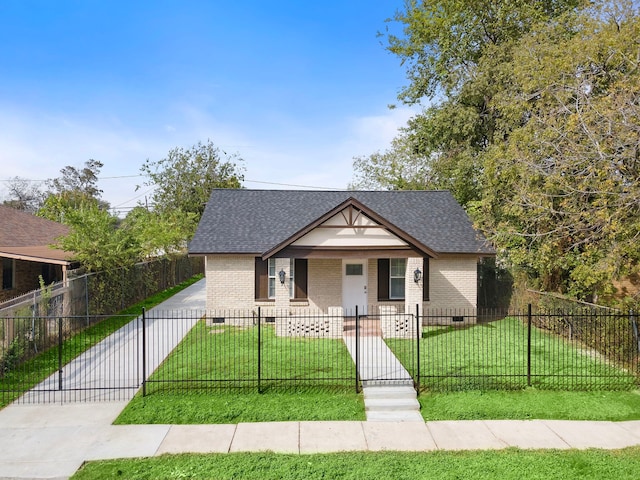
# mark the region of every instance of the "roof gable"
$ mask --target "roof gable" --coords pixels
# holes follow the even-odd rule
[[[365,245],[381,247],[410,247],[427,256],[436,257],[436,253],[370,209],[351,196],[346,200],[274,247],[263,253],[262,257],[265,259],[275,255],[288,246],[334,247],[351,248]],[[331,230],[327,233],[321,234],[320,229]]]

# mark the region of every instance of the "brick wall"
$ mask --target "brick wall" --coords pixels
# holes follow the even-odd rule
[[[38,262],[33,262],[17,260],[14,263],[14,288],[5,290],[0,289],[0,301],[7,300],[40,288],[39,277],[42,273],[43,264]],[[2,277],[2,262],[0,262],[0,280]]]
[[[309,306],[323,311],[327,311],[328,307],[338,306],[342,306],[342,259],[309,259],[308,266],[308,286]]]
[[[205,267],[207,287],[207,295],[206,304],[208,310],[249,310],[255,307],[255,263],[254,256],[248,255],[208,255]]]
[[[256,304],[255,299],[254,255],[212,255],[207,257],[206,265],[207,283],[207,308],[213,310],[235,310],[239,309],[252,310],[258,305],[274,308],[274,302]],[[476,307],[477,297],[477,259],[473,256],[464,256],[444,256],[439,259],[430,261],[430,300],[424,303],[424,309],[472,309]],[[342,305],[342,259],[308,259],[308,302],[295,302],[295,307],[315,309],[326,311],[330,307]],[[377,259],[369,259],[368,264],[368,300],[371,305],[377,304]],[[413,271],[416,267],[412,264],[408,271],[408,282],[413,288]],[[385,302],[385,305],[396,305],[399,311],[403,311],[405,307],[404,302]],[[414,311],[416,302],[420,299],[412,295],[410,311]]]
[[[477,304],[477,258],[470,256],[448,256],[430,261],[430,300],[424,303],[425,315],[434,315],[446,311],[447,315],[437,319],[437,323],[453,323],[452,315],[464,316],[466,314],[472,314]],[[465,317],[464,324],[472,320]]]

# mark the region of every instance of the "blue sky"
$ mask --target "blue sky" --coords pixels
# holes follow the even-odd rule
[[[172,147],[187,147],[210,139],[223,150],[243,157],[247,188],[284,188],[280,184],[343,188],[353,179],[352,158],[386,148],[395,134],[413,112],[407,108],[388,109],[407,79],[398,59],[386,51],[376,34],[390,25],[384,21],[402,6],[402,0],[245,1],[239,0],[182,1],[0,0],[0,153],[0,181],[16,176],[37,180],[56,177],[65,165],[82,166],[90,157],[104,162],[100,183],[105,199],[122,212],[144,198],[146,189],[134,190],[144,179],[137,176],[145,159],[161,160]],[[0,199],[6,198],[5,182],[0,182]]]

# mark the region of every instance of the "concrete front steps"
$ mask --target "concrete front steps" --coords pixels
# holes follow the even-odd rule
[[[372,384],[367,384],[363,381],[363,391],[367,421],[388,422],[425,422],[420,413],[420,406],[416,396],[416,392],[412,385],[402,384],[384,384],[376,382]]]

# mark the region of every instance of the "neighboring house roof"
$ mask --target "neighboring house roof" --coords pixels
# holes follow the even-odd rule
[[[278,248],[289,239],[294,239],[309,226],[318,222],[341,205],[352,201],[365,207],[377,216],[377,220],[393,229],[403,232],[407,238],[424,247],[422,251],[440,253],[470,253],[482,255],[494,255],[495,251],[482,235],[474,229],[466,213],[448,191],[322,191],[278,190],[216,189],[212,193],[199,224],[197,231],[189,245],[189,254],[213,254],[248,253],[261,255]]]
[[[59,237],[69,234],[69,227],[34,215],[29,213],[5,206],[0,204],[0,256],[47,263],[69,264],[72,254],[50,247]]]

